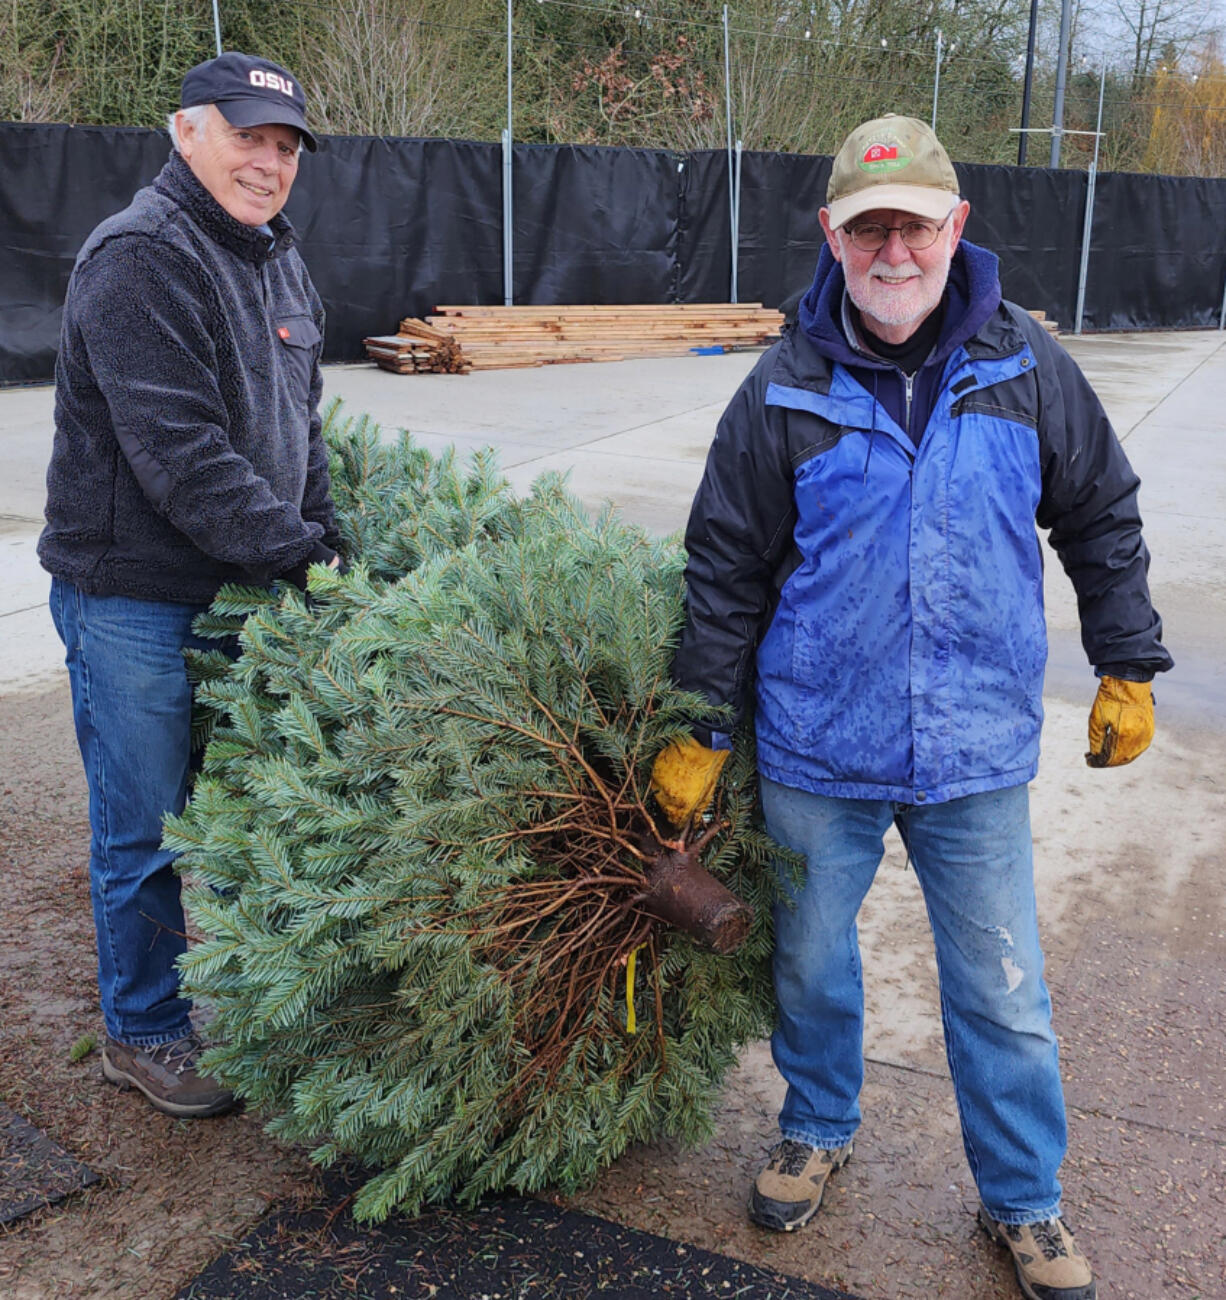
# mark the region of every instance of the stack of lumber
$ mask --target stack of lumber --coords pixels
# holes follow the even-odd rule
[[[407,318],[400,323],[399,332],[394,335],[369,336],[363,340],[368,356],[381,367],[395,373],[464,373],[472,368],[462,354],[459,342],[449,334],[435,329],[424,322],[413,318]]]
[[[442,306],[424,321],[412,318],[402,321],[397,335],[366,338],[367,353],[380,365],[404,374],[425,371],[447,372],[540,366],[547,364],[683,355],[698,349],[726,351],[763,346],[777,338],[783,321],[782,313],[754,304],[653,305],[516,307]]]

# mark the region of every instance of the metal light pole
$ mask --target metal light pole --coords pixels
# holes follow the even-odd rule
[[[513,187],[512,164],[512,91],[513,87],[512,62],[512,0],[507,0],[506,9],[506,127],[502,134],[503,169],[503,271],[504,305],[513,305]]]
[[[1080,335],[1082,331],[1083,312],[1092,227],[1097,167],[1102,131],[1102,120],[1105,84],[1106,63],[1104,58],[1100,74],[1100,88],[1094,150],[1088,176],[1086,206],[1083,230],[1078,289],[1075,318],[1074,333]]]
[[[936,128],[939,94],[939,88],[943,43],[943,32],[938,28],[936,32],[936,47],[933,101],[931,123],[932,129],[935,133]]]
[[[729,10],[725,3],[722,14],[725,84],[726,134],[730,212],[731,261],[730,276],[730,302],[737,302],[737,208],[731,100],[730,72]]]
[[[1034,54],[1036,37],[1038,10],[1038,0],[1031,0],[1028,36],[1024,79],[1019,142],[1018,165],[1024,166],[1026,161],[1033,75]]]
[[[223,52],[219,9],[219,0],[213,0],[212,6],[214,25],[216,52],[217,56],[221,56]]]
[[[1069,30],[1071,22],[1071,0],[1062,0],[1057,70],[1051,146],[1050,165],[1054,170],[1060,166],[1061,139],[1063,132],[1064,100],[1068,60]]]

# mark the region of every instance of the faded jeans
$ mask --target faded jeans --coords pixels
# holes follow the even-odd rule
[[[191,633],[191,622],[202,606],[88,594],[57,578],[53,579],[50,603],[54,623],[65,645],[76,732],[87,778],[91,833],[90,878],[98,957],[98,982],[106,1033],[118,1041],[145,1047],[172,1041],[190,1032],[190,1003],[180,998],[175,962],[186,946],[180,888],[170,853],[161,848],[163,813],[183,811],[190,760],[191,689],[182,654],[184,647],[217,649],[218,643],[201,640]]]
[[[1005,1223],[1033,1222],[1059,1215],[1061,1189],[1057,1173],[1066,1149],[1065,1110],[1037,925],[1028,796],[1025,784],[926,806],[822,796],[761,780],[766,826],[776,840],[801,854],[808,864],[799,890],[782,877],[796,906],[776,905],[774,973],[779,1019],[772,1041],[773,1058],[788,1087],[779,1122],[782,1135],[821,1148],[836,1148],[850,1141],[861,1119],[858,1100],[863,1078],[863,992],[856,917],[882,857],[884,833],[897,823],[922,888],[935,944],[946,1049],[970,1169],[988,1214]]]

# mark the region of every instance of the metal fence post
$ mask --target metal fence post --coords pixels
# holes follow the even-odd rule
[[[741,197],[742,153],[742,141],[738,139],[735,145],[735,169],[731,261],[731,303],[738,303],[739,253],[739,228]]]
[[[504,305],[513,306],[513,235],[512,100],[513,78],[512,41],[512,0],[506,0],[506,127],[502,134],[503,160],[503,273]]]
[[[726,138],[729,189],[731,254],[730,265],[730,302],[737,302],[737,219],[736,178],[734,164],[730,70],[729,25],[729,10],[725,3],[722,13],[724,66],[725,78]]]
[[[939,89],[943,41],[942,31],[938,28],[936,32],[936,49],[934,83],[931,126],[934,133],[936,129],[939,95]]]
[[[504,305],[509,306],[513,305],[513,207],[512,184],[512,149],[510,132],[505,129],[501,132],[502,146],[502,169],[503,281]]]
[[[1102,131],[1102,119],[1106,69],[1106,63],[1104,58],[1100,75],[1100,89],[1094,151],[1089,171],[1088,178],[1085,219],[1083,229],[1074,333],[1078,335],[1082,333],[1083,314],[1092,228],[1097,168]]]
[[[213,0],[212,6],[213,14],[216,51],[217,56],[221,56],[223,51],[222,46],[221,27],[220,23],[219,0]]]

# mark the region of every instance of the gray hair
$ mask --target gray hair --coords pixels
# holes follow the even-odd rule
[[[188,122],[192,124],[197,132],[202,132],[208,119],[208,109],[213,105],[197,105],[177,110],[169,114],[167,126],[173,149],[177,152],[181,152],[176,120],[178,114],[182,113]],[[304,147],[300,132],[297,152],[300,156]]]
[[[179,113],[183,114],[187,121],[191,123],[197,132],[202,131],[207,120],[208,105],[197,105],[173,111],[169,116],[167,126],[173,148],[176,152],[180,152],[180,144],[176,120]]]

